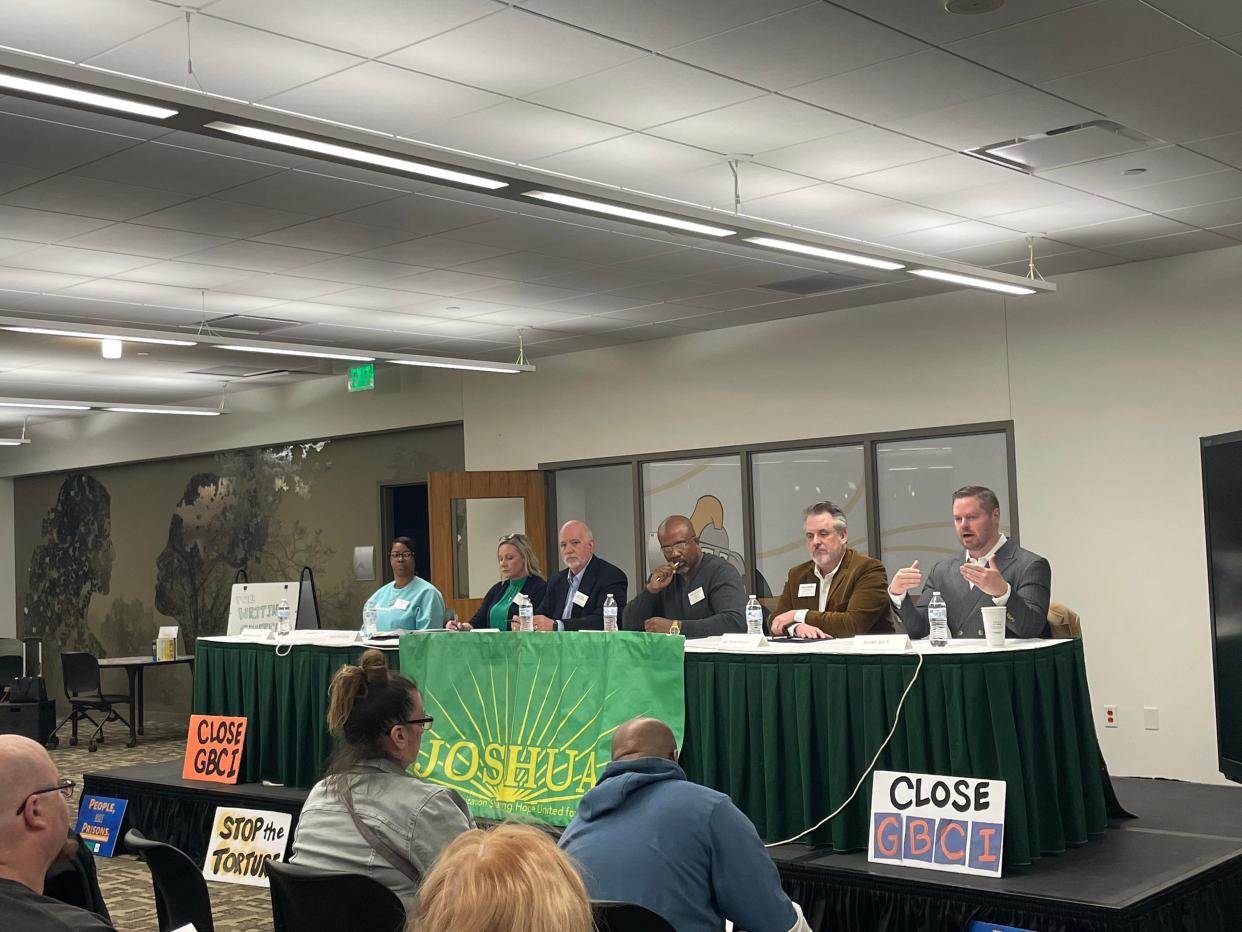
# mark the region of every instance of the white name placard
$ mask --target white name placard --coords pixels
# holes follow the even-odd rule
[[[873,776],[868,861],[883,863],[897,863],[911,867],[995,877],[1001,877],[1006,787],[1005,781],[925,774],[876,771]]]
[[[227,635],[238,635],[246,628],[264,628],[275,631],[277,624],[276,609],[282,598],[289,602],[289,618],[291,628],[296,628],[300,586],[297,582],[276,582],[272,583],[239,583],[232,586]]]
[[[767,640],[763,634],[737,633],[726,633],[720,636],[719,646],[721,650],[749,650],[762,649],[767,646]]]
[[[292,816],[288,813],[217,806],[203,870],[204,877],[208,880],[267,887],[266,864],[268,860],[283,860],[290,837]]]
[[[852,638],[852,648],[854,652],[877,653],[901,653],[912,649],[910,638],[904,634],[870,634],[866,635],[857,635]]]

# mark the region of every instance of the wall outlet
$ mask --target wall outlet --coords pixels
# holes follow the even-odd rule
[[[1159,730],[1159,719],[1157,707],[1144,707],[1144,725],[1146,730]]]
[[[1104,723],[1106,728],[1114,728],[1118,727],[1117,714],[1117,708],[1113,705],[1106,705],[1104,708]]]

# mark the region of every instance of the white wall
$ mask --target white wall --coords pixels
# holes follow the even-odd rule
[[[1241,316],[1235,309],[1242,279],[1242,247],[1062,276],[1057,295],[1011,300],[979,293],[961,293],[537,360],[539,375],[506,384],[506,405],[498,405],[488,385],[463,383],[466,460],[470,469],[522,469],[541,462],[1007,419],[1015,420],[1019,504],[1023,544],[1049,557],[1053,567],[1054,597],[1082,612],[1092,698],[1098,714],[1104,703],[1118,706],[1121,726],[1099,733],[1113,772],[1218,781],[1198,437],[1242,427]],[[1160,731],[1144,731],[1141,710],[1148,705],[1160,708]],[[555,411],[557,417],[538,421],[515,413]]]
[[[8,551],[10,559],[0,559],[0,637],[16,637],[16,624],[15,607],[16,601],[15,578],[15,561],[13,548],[14,534],[14,485],[12,479],[0,479],[0,552]]]

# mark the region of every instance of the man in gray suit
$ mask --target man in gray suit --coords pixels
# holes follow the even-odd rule
[[[981,486],[964,486],[953,493],[953,514],[956,533],[966,552],[935,564],[925,582],[918,561],[894,574],[888,590],[911,638],[922,638],[930,634],[927,607],[934,591],[939,591],[946,604],[949,627],[954,637],[984,638],[981,608],[990,605],[1006,607],[1006,636],[1018,638],[1050,637],[1047,615],[1050,598],[1051,567],[1045,558],[1017,546],[1000,532],[1000,508],[995,492]],[[923,586],[916,605],[909,591]]]

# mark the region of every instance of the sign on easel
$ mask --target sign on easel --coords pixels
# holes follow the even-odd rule
[[[227,634],[231,636],[241,634],[244,628],[263,628],[275,631],[277,624],[277,607],[282,599],[287,600],[290,613],[289,618],[291,628],[296,628],[300,599],[300,586],[297,581],[268,583],[239,583],[232,586]]]
[[[81,836],[83,843],[96,857],[112,857],[127,804],[127,800],[91,795],[85,795],[79,806],[76,832]]]
[[[290,836],[292,814],[279,812],[225,807],[217,807],[213,823],[202,875],[208,880],[267,887],[269,883],[266,873],[266,865],[269,860],[283,861]]]
[[[237,782],[244,747],[247,721],[245,717],[191,715],[183,764],[182,779],[206,781],[233,784]]]
[[[993,877],[1001,877],[1006,787],[1005,781],[922,774],[876,771],[873,776],[868,861],[900,864],[905,866]]]

